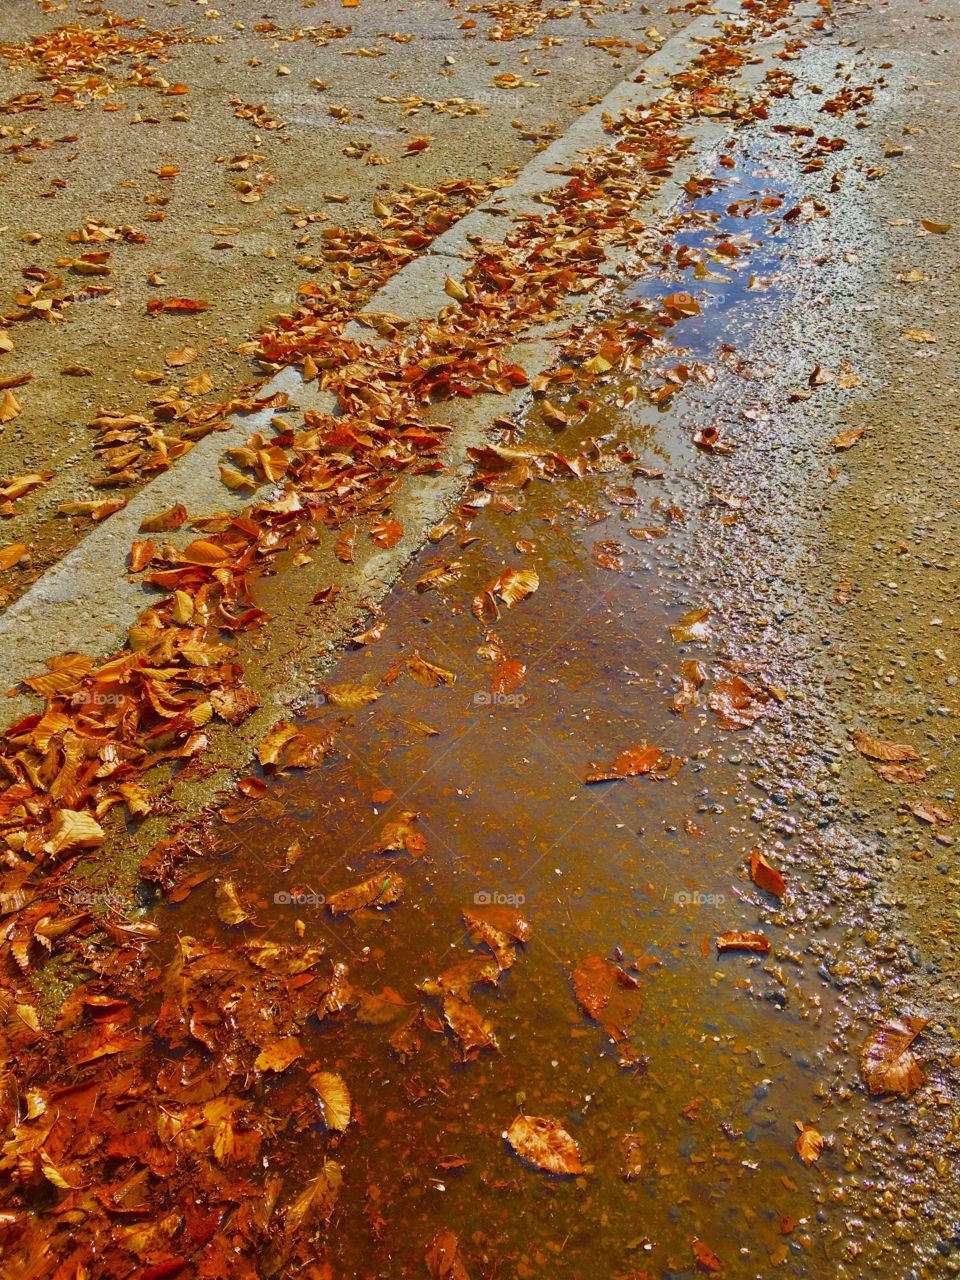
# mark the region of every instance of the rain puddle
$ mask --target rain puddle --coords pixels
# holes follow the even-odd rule
[[[787,935],[776,900],[751,884],[744,867],[754,844],[787,855],[798,822],[789,804],[771,809],[749,779],[756,751],[705,707],[709,691],[752,654],[728,650],[724,621],[751,607],[748,598],[723,597],[711,549],[740,519],[734,496],[712,501],[694,473],[698,454],[668,401],[659,412],[624,386],[606,387],[576,423],[557,433],[533,416],[519,443],[592,459],[584,477],[472,489],[450,534],[418,554],[383,606],[383,638],[342,655],[328,684],[361,684],[381,697],[354,710],[330,704],[320,690],[305,699],[302,722],[334,743],[321,768],[268,780],[266,792],[215,827],[213,871],[232,880],[253,920],[241,927],[248,939],[323,946],[316,1003],[338,978],[340,1000],[303,1041],[310,1069],[340,1073],[352,1093],[355,1118],[342,1136],[325,1131],[300,1064],[264,1087],[263,1104],[290,1121],[279,1172],[309,1180],[329,1154],[343,1166],[344,1182],[326,1241],[335,1276],[423,1275],[425,1249],[441,1230],[455,1231],[470,1275],[596,1277],[678,1276],[711,1270],[715,1253],[725,1276],[835,1275],[842,1242],[822,1179],[796,1157],[797,1125],[819,1115],[835,1066],[830,1054],[834,992]],[[762,203],[786,194],[773,166],[742,157],[693,199],[665,256],[675,271],[628,286],[597,320],[656,310],[671,290],[694,294],[700,312],[677,318],[668,359],[711,363],[743,347],[781,266],[783,206]],[[453,1030],[435,983],[456,964],[492,951],[473,936],[463,913],[492,906],[519,913],[531,929],[498,981],[468,988],[471,1035]],[[518,1160],[503,1135],[519,1114],[557,1121],[578,1144],[585,1174],[555,1178]],[[214,878],[164,910],[179,934],[234,944],[239,931],[217,921]],[[505,569],[532,569],[540,576],[536,592],[480,622],[470,604]],[[404,892],[394,904],[334,915],[326,900],[368,878],[400,876]],[[662,774],[586,784],[587,773],[646,743],[662,749]],[[575,995],[574,973],[609,973],[616,964],[609,1026],[587,1014]],[[707,683],[683,715],[671,710],[682,662],[703,661]],[[763,927],[772,955],[715,952],[717,934]],[[711,608],[707,643],[677,642],[669,629],[696,606]],[[383,853],[387,823],[400,823],[399,851]],[[416,588],[445,565],[438,590]]]

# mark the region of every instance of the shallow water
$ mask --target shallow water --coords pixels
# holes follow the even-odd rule
[[[217,870],[230,875],[255,915],[250,937],[323,943],[330,960],[347,964],[353,989],[397,1001],[375,1024],[349,1014],[317,1023],[306,1047],[312,1067],[341,1072],[353,1095],[356,1119],[342,1138],[291,1125],[284,1161],[304,1179],[331,1153],[344,1167],[344,1184],[328,1240],[335,1275],[361,1277],[423,1274],[423,1251],[440,1229],[457,1231],[471,1275],[676,1276],[694,1272],[696,1240],[718,1254],[724,1276],[833,1276],[842,1242],[824,1179],[795,1156],[797,1125],[818,1116],[838,1069],[831,1051],[837,990],[819,978],[774,901],[750,883],[743,866],[753,844],[783,836],[779,852],[789,860],[798,811],[791,794],[772,813],[743,760],[754,752],[701,705],[727,657],[753,661],[751,652],[727,653],[727,625],[755,606],[748,565],[736,591],[718,571],[712,547],[739,534],[729,508],[710,504],[696,472],[697,451],[670,408],[653,409],[624,383],[606,389],[577,424],[558,434],[532,419],[522,441],[574,453],[603,438],[602,459],[586,477],[504,490],[505,504],[474,491],[467,546],[455,534],[422,550],[384,604],[384,639],[342,655],[329,683],[363,682],[384,695],[359,711],[337,710],[318,692],[306,698],[303,723],[335,734],[332,752],[316,771],[271,780],[262,800],[231,813],[214,834]],[[703,312],[676,323],[670,360],[713,362],[741,349],[775,289],[786,230],[755,245],[738,271],[705,281],[691,268],[620,289],[596,318],[652,309],[672,290],[694,292]],[[474,988],[472,1004],[493,1025],[499,1046],[464,1062],[435,1001],[417,986],[484,948],[470,941],[461,912],[489,902],[518,906],[533,932],[495,988]],[[699,254],[748,230],[758,243],[772,213],[727,213],[729,205],[785,191],[767,157],[718,172],[718,190],[695,201],[698,221],[675,238]],[[577,1006],[571,979],[576,965],[592,955],[617,960],[637,980],[641,1006],[625,1052]],[[524,1165],[502,1138],[519,1112],[558,1121],[577,1140],[587,1173],[561,1180]],[[474,594],[506,567],[538,569],[540,589],[485,628],[469,612]],[[584,784],[586,770],[646,741],[683,761],[674,776]],[[386,869],[400,872],[406,893],[394,906],[334,918],[322,899]],[[212,881],[164,910],[177,932],[210,940],[237,936],[216,920]],[[426,847],[422,856],[368,852],[385,822],[412,811]],[[682,659],[703,659],[709,674],[698,705],[679,717],[669,709]],[[762,926],[774,947],[770,957],[715,953],[716,933]],[[675,643],[668,628],[691,608],[708,605],[714,634],[706,645]],[[415,652],[456,676],[450,687],[425,688],[398,664]],[[276,1113],[292,1113],[308,1086],[294,1069],[267,1095]],[[421,1006],[420,1050],[403,1064],[388,1039]],[[461,575],[441,591],[418,594],[414,583],[439,560],[460,560]],[[499,663],[477,653],[491,634],[501,657],[525,666],[522,683],[492,684]],[[629,1133],[642,1153],[640,1176],[624,1179],[622,1140]],[[663,525],[666,535],[638,542],[627,529]],[[303,854],[288,872],[284,853],[296,839]],[[662,480],[637,475],[637,467],[661,468]],[[750,275],[770,281],[770,290],[750,290]]]

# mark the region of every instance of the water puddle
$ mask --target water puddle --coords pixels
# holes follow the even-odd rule
[[[812,958],[797,951],[776,902],[750,883],[743,866],[755,842],[794,839],[795,806],[776,807],[751,781],[755,751],[703,707],[703,696],[742,654],[725,653],[724,624],[750,603],[720,595],[710,541],[736,535],[737,504],[710,501],[694,471],[698,455],[669,401],[655,410],[623,385],[607,391],[567,430],[555,434],[534,415],[520,443],[590,456],[594,467],[583,478],[472,490],[455,529],[418,555],[383,606],[383,639],[343,654],[329,682],[378,690],[379,700],[348,711],[318,693],[305,699],[303,725],[334,744],[320,769],[270,780],[265,796],[228,814],[214,833],[214,872],[231,879],[253,921],[240,927],[251,940],[324,947],[325,958],[309,978],[318,1007],[334,987],[341,1004],[312,1025],[308,1068],[340,1073],[353,1095],[354,1121],[342,1136],[325,1132],[299,1065],[265,1091],[263,1103],[289,1120],[281,1172],[309,1179],[330,1155],[343,1165],[344,1183],[327,1242],[334,1275],[422,1275],[424,1251],[440,1230],[457,1231],[470,1275],[620,1277],[702,1275],[714,1251],[726,1276],[834,1275],[840,1245],[823,1181],[796,1158],[797,1125],[820,1115],[829,1086],[834,988],[816,979]],[[742,155],[697,196],[665,255],[673,272],[627,285],[599,316],[656,313],[667,293],[693,293],[700,313],[676,318],[671,359],[709,364],[741,350],[779,281],[790,199],[773,163]],[[464,960],[492,953],[472,937],[463,913],[493,905],[522,913],[531,933],[497,983],[471,987],[468,1002],[498,1046],[469,1050],[444,1021],[442,998],[419,989]],[[518,1113],[558,1121],[578,1143],[586,1174],[556,1179],[519,1162],[502,1137]],[[616,964],[632,1010],[615,1036],[579,1007],[572,975],[593,956]],[[177,933],[229,944],[238,932],[217,920],[213,879],[163,909]],[[540,589],[490,621],[472,616],[471,601],[503,570],[536,568]],[[681,762],[664,774],[585,784],[586,773],[647,742]],[[404,894],[395,904],[334,915],[329,897],[372,877],[402,876]],[[679,715],[670,710],[683,660],[702,660],[708,673],[700,704]],[[774,946],[771,956],[715,952],[716,934],[761,925]],[[669,629],[696,606],[710,607],[713,636],[706,645],[675,642]],[[417,590],[427,573],[455,562],[440,590]],[[383,853],[387,823],[401,823],[399,851]]]

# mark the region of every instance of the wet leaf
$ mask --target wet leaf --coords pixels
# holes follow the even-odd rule
[[[219,884],[216,891],[217,914],[224,923],[234,927],[251,920],[251,915],[242,905],[237,889],[231,880],[226,879]]]
[[[294,1036],[276,1038],[263,1046],[254,1063],[255,1068],[260,1071],[269,1071],[279,1074],[285,1071],[296,1061],[303,1056],[303,1049],[298,1038]]]
[[[384,519],[375,523],[370,530],[370,537],[381,546],[387,549],[392,549],[401,539],[403,535],[403,526],[397,521],[393,519]]]
[[[786,884],[782,875],[769,861],[766,855],[759,848],[754,848],[750,855],[750,870],[751,878],[757,886],[778,897],[783,897],[786,892]]]
[[[710,1273],[718,1273],[722,1266],[717,1255],[705,1244],[700,1240],[695,1238],[692,1243],[692,1247],[696,1264],[700,1270]]]
[[[768,954],[771,945],[765,935],[759,932],[731,931],[716,936],[716,951],[721,954],[728,951],[744,951],[759,954]]]
[[[540,1170],[559,1175],[579,1175],[585,1172],[577,1144],[567,1131],[558,1123],[541,1117],[530,1117],[521,1115],[516,1118],[504,1136],[507,1142],[522,1159]]]
[[[765,692],[752,686],[739,675],[735,675],[727,679],[718,681],[708,696],[709,707],[718,715],[722,727],[737,729],[750,727],[764,714],[770,696]]]
[[[452,685],[456,679],[456,675],[448,670],[428,661],[417,651],[406,659],[406,667],[412,677],[421,685],[429,688]]]
[[[909,744],[891,742],[876,738],[861,730],[856,730],[851,733],[852,741],[857,750],[869,759],[886,763],[900,763],[919,760],[918,752]]]
[[[824,1146],[824,1138],[816,1128],[797,1121],[797,1126],[800,1131],[795,1146],[796,1151],[802,1162],[807,1165],[812,1164],[819,1160]]]
[[[380,691],[358,683],[344,682],[320,687],[330,705],[349,710],[357,710],[375,701],[382,696]]]
[[[698,705],[698,692],[706,678],[706,670],[700,661],[693,659],[688,659],[681,662],[681,687],[672,700],[671,709],[677,714],[682,714],[687,707]]]
[[[425,1263],[432,1280],[469,1280],[469,1275],[461,1255],[458,1236],[454,1231],[442,1230],[434,1238],[425,1253]]]
[[[320,1071],[312,1074],[309,1079],[310,1084],[317,1094],[327,1128],[336,1132],[346,1131],[351,1119],[351,1098],[349,1090],[343,1078],[336,1072]]]
[[[670,626],[671,634],[675,642],[680,643],[690,642],[697,643],[708,643],[712,633],[708,620],[710,613],[710,608],[689,610],[676,624]]]
[[[887,1021],[874,1028],[865,1042],[860,1059],[861,1074],[871,1094],[895,1093],[906,1097],[913,1093],[924,1083],[925,1077],[922,1068],[911,1047],[929,1020],[923,1017],[906,1016]]]
[[[589,784],[614,780],[621,780],[645,774],[651,774],[669,766],[671,759],[660,748],[644,743],[638,747],[625,750],[618,756],[610,766],[602,767],[593,766],[587,771],[584,781]]]
[[[383,907],[393,904],[403,895],[404,883],[401,877],[393,871],[378,874],[354,886],[331,895],[327,899],[326,904],[333,914],[348,914],[367,907]]]
[[[519,603],[539,588],[539,577],[535,569],[505,569],[486,589],[497,596],[509,607]]]

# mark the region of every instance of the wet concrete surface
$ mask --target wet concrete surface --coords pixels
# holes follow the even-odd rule
[[[382,695],[356,712],[332,706],[320,686],[304,691],[303,723],[333,742],[320,770],[249,782],[254,801],[225,804],[198,887],[153,910],[167,932],[230,944],[238,933],[216,921],[216,882],[229,877],[254,915],[249,937],[322,943],[331,961],[347,964],[355,995],[345,1017],[321,1020],[307,1048],[312,1061],[349,1081],[357,1118],[341,1139],[289,1128],[289,1160],[306,1178],[329,1149],[345,1164],[345,1183],[328,1242],[335,1275],[365,1277],[423,1274],[423,1251],[440,1229],[457,1230],[470,1275],[583,1277],[703,1275],[699,1241],[729,1277],[940,1277],[960,1270],[957,1174],[955,823],[924,824],[900,806],[924,796],[955,811],[958,506],[954,464],[957,283],[954,240],[917,225],[957,207],[950,135],[934,130],[946,90],[929,82],[929,30],[907,3],[883,12],[838,14],[840,36],[804,53],[796,95],[733,147],[662,239],[662,272],[597,302],[595,324],[645,317],[669,291],[692,292],[701,313],[678,321],[658,362],[710,368],[657,411],[622,378],[592,389],[593,405],[558,433],[533,408],[517,442],[587,457],[584,477],[475,490],[449,534],[423,548],[383,604],[384,638],[342,656],[323,684],[358,683]],[[491,902],[520,909],[533,929],[511,970],[471,997],[499,1043],[468,1058],[422,984],[477,951],[461,913]],[[868,1097],[858,1072],[859,1047],[878,1017],[910,1012],[931,1018],[921,1042],[929,1082],[912,1098]],[[577,1006],[571,974],[590,955],[616,959],[637,982],[639,1013],[619,1045]],[[501,1136],[518,1111],[558,1119],[579,1143],[586,1174],[555,1181],[515,1160]],[[824,130],[849,142],[821,172],[795,153],[817,141],[776,131],[807,119],[842,60],[851,82],[875,88],[867,113],[826,120]],[[882,782],[850,745],[853,728],[914,744],[932,773],[913,788]],[[733,670],[767,695],[753,729],[724,729],[707,700]],[[472,616],[473,597],[505,568],[537,569],[539,589],[490,622]],[[676,773],[586,784],[585,773],[646,742],[681,760]],[[324,900],[367,877],[397,873],[406,884],[396,904],[337,917]],[[754,845],[766,849],[789,885],[782,904],[750,882],[745,864]],[[716,934],[761,928],[771,942],[770,955],[715,954]],[[407,813],[424,844],[387,855],[379,851],[384,824]],[[683,660],[705,664],[698,702],[679,716],[672,708]],[[670,629],[692,610],[710,609],[706,642],[675,641]],[[294,1072],[264,1093],[277,1113],[293,1112],[304,1081]],[[795,1155],[798,1122],[823,1132],[827,1146],[810,1167]],[[421,1047],[403,1062],[388,1040],[415,1014]],[[450,560],[459,566],[441,590],[417,591],[424,574]],[[698,448],[693,433],[714,423],[733,453]],[[642,1152],[636,1177],[623,1178],[624,1135]],[[830,445],[841,429],[868,427],[849,453]],[[937,342],[912,342],[902,329],[936,329]],[[804,201],[829,201],[829,218]]]
[[[950,1015],[956,980],[949,956],[928,954],[929,905],[904,885],[895,795],[850,755],[846,731],[857,723],[882,732],[835,674],[832,651],[867,662],[828,586],[835,553],[854,554],[862,535],[849,508],[827,512],[818,490],[838,461],[828,442],[884,375],[847,329],[830,332],[830,306],[845,307],[842,254],[853,216],[877,224],[834,198],[832,220],[782,221],[811,188],[774,128],[731,149],[734,162],[684,213],[663,254],[702,262],[610,294],[596,322],[655,305],[668,289],[694,292],[702,309],[671,332],[681,359],[710,366],[718,376],[659,413],[635,398],[627,381],[607,386],[591,411],[558,435],[531,414],[521,443],[576,453],[601,440],[595,475],[481,495],[462,549],[453,534],[422,551],[384,604],[384,639],[343,657],[327,680],[377,689],[379,700],[349,715],[311,693],[304,722],[333,735],[333,750],[322,772],[270,783],[267,796],[214,832],[213,872],[231,877],[253,908],[259,937],[322,942],[362,992],[390,993],[390,1014],[322,1024],[312,1053],[348,1078],[362,1119],[339,1151],[351,1161],[331,1253],[344,1275],[417,1274],[424,1249],[439,1230],[453,1228],[480,1275],[687,1275],[695,1271],[695,1241],[717,1253],[724,1275],[836,1277],[949,1274],[955,1239],[956,1086]],[[461,913],[487,901],[519,905],[533,932],[511,972],[473,998],[500,1045],[466,1062],[422,983],[475,952]],[[859,1047],[880,1012],[923,1010],[930,1085],[915,1100],[868,1099],[857,1070]],[[643,1002],[627,1054],[576,1006],[571,974],[589,955],[621,960],[636,973]],[[587,1175],[564,1184],[517,1163],[501,1137],[517,1110],[559,1119],[580,1144]],[[733,668],[772,693],[756,730],[725,731],[703,702]],[[646,741],[683,760],[676,775],[584,785],[585,772]],[[506,567],[537,569],[540,588],[487,627],[470,615],[474,594]],[[376,874],[400,873],[407,885],[401,902],[342,920],[321,904],[329,895]],[[426,847],[421,857],[375,854],[382,824],[412,811]],[[165,911],[176,929],[211,940],[212,883]],[[754,845],[766,848],[789,884],[782,905],[750,883],[745,864]],[[857,367],[863,382],[804,400],[811,356],[825,368]],[[761,928],[772,943],[770,957],[714,954],[717,933]],[[683,659],[705,663],[700,703],[679,717],[670,709]],[[697,608],[710,608],[708,643],[676,643],[669,628]],[[402,1064],[388,1038],[420,1008],[422,1049]],[[793,1150],[799,1125],[811,1124],[827,1137],[821,1160],[806,1168]],[[706,421],[719,422],[735,453],[707,455],[691,438]],[[455,559],[458,577],[439,592],[416,591],[424,573]],[[423,688],[405,663],[416,653],[444,670],[437,688]],[[640,1134],[642,1172],[624,1180],[622,1139]],[[725,270],[709,253],[733,241],[744,258]],[[950,769],[945,730],[921,745]],[[924,864],[952,855],[918,835]],[[301,1168],[309,1170],[316,1151],[304,1138]],[[285,870],[292,841],[303,853]]]

